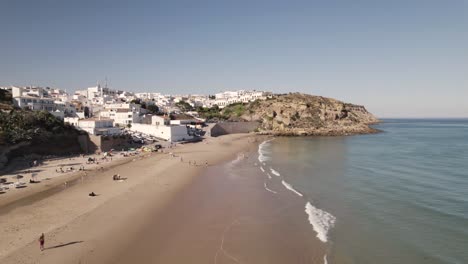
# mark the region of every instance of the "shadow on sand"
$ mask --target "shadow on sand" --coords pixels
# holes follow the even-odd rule
[[[73,242],[65,243],[54,246],[48,247],[43,250],[46,250],[53,249],[67,246],[80,243],[82,243],[85,241],[75,241]]]

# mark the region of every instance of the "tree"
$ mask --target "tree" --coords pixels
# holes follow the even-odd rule
[[[178,106],[180,110],[184,112],[191,111],[193,110],[193,107],[188,103],[182,100],[183,101],[181,101],[177,103],[176,104],[177,108]]]
[[[9,91],[1,89],[0,90],[0,102],[3,102],[8,104],[12,104],[12,95]]]
[[[88,106],[84,107],[84,114],[85,118],[89,118],[90,116],[90,111],[88,107],[86,107]]]
[[[137,98],[132,100],[129,102],[135,104],[140,104],[141,103],[141,99]]]
[[[147,106],[147,110],[151,113],[155,114],[159,112],[159,108],[158,106],[153,104],[154,105],[149,105]]]

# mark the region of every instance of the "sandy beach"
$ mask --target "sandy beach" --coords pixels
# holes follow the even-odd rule
[[[87,175],[63,175],[50,180],[53,184],[22,190],[15,194],[11,193],[0,207],[0,263],[219,263],[323,263],[326,247],[316,238],[316,234],[306,220],[302,199],[282,185],[281,181],[268,175],[258,161],[258,144],[267,137],[244,134],[237,134],[219,137],[193,144],[179,145],[162,153],[145,153],[137,157],[124,158],[110,163],[105,167],[86,171]],[[45,234],[45,251],[40,251],[38,240],[41,233]],[[120,174],[123,180],[115,181],[111,178],[115,174]],[[92,197],[87,195],[94,191],[98,196]]]
[[[181,190],[192,182],[205,169],[225,161],[235,158],[237,154],[256,147],[258,139],[251,135],[241,134],[209,139],[203,142],[178,146],[165,153],[148,153],[135,157],[126,158],[110,163],[102,168],[73,173],[56,177],[15,193],[11,192],[0,196],[0,263],[112,263],[114,258],[124,251],[130,241],[137,241],[143,227],[157,224],[154,217],[171,205],[170,209],[177,212],[178,207],[173,207],[171,202],[178,197]],[[37,240],[41,233],[45,233],[46,242],[44,251],[40,251]],[[55,164],[44,164],[37,169],[56,168]],[[124,180],[112,181],[113,174],[119,174]],[[94,198],[87,195],[92,191],[98,195]]]

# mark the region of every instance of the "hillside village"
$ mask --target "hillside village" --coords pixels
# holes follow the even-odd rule
[[[272,93],[264,91],[249,91],[243,90],[222,92],[214,95],[166,95],[159,93],[137,93],[112,89],[104,85],[97,84],[96,86],[81,90],[77,90],[73,94],[69,94],[64,90],[56,88],[31,86],[21,87],[13,86],[0,88],[1,92],[10,94],[12,105],[17,108],[26,109],[34,111],[46,111],[64,122],[73,126],[79,130],[86,132],[90,135],[99,136],[114,136],[124,134],[133,134],[133,139],[138,141],[150,138],[156,138],[172,142],[192,140],[201,134],[200,127],[207,120],[195,110],[214,107],[221,109],[228,105],[235,103],[246,103],[258,100],[264,100],[271,97]]]

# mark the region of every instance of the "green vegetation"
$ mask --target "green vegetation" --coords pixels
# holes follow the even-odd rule
[[[214,107],[209,108],[197,107],[196,110],[198,112],[199,116],[206,119],[207,120],[225,120],[227,119],[220,111],[219,107],[216,105],[212,106]]]
[[[175,104],[182,112],[193,111],[194,109],[190,104],[182,100]]]
[[[146,108],[150,113],[155,114],[159,112],[159,107],[157,105],[153,104],[154,105],[148,105]]]
[[[223,110],[223,114],[226,116],[233,116],[240,117],[244,114],[246,110],[246,106],[242,103],[235,103],[225,107]]]
[[[130,103],[137,104],[139,104],[143,110],[144,109],[145,109],[149,111],[149,113],[154,114],[159,113],[159,107],[157,105],[153,104],[148,104],[144,101],[140,100],[142,99],[136,98],[138,99],[131,100]],[[154,99],[153,100],[154,102]]]
[[[78,131],[68,124],[65,124],[60,120],[46,111],[13,110],[8,113],[0,111],[0,144],[15,144],[24,141],[36,140],[41,141],[45,141],[50,137],[57,134],[63,134],[78,133]]]
[[[0,89],[0,103],[8,104],[12,104],[12,96],[10,92],[6,90]]]
[[[6,90],[0,89],[0,109],[6,110],[10,110],[13,109],[13,105],[12,96],[10,92]]]
[[[254,112],[249,106],[249,104],[238,103],[234,103],[225,107],[225,108],[221,109],[216,105],[210,108],[197,107],[196,110],[200,116],[200,117],[204,118],[208,120],[235,120],[241,117],[246,113],[253,114]]]

